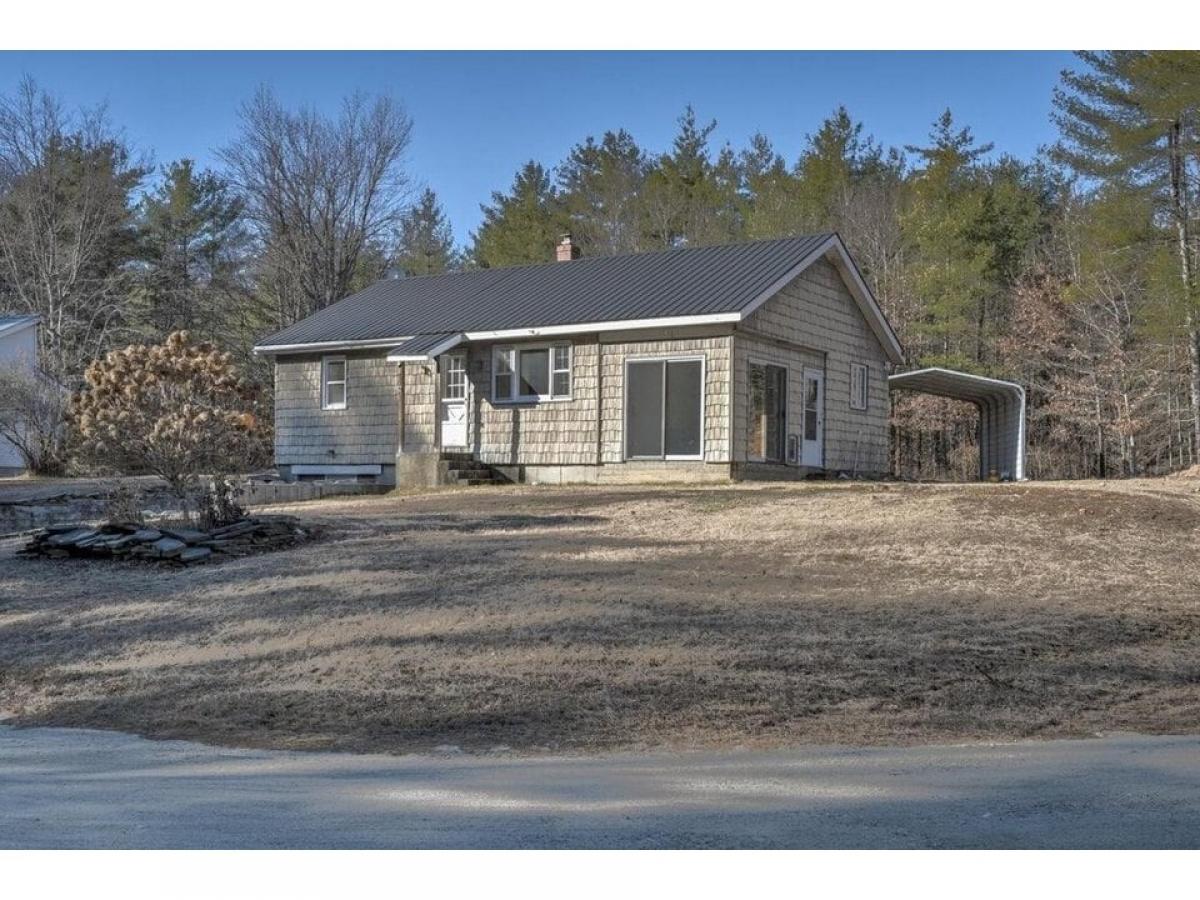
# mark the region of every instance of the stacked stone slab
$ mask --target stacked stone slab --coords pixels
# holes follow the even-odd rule
[[[313,537],[313,529],[300,527],[295,518],[286,516],[248,518],[207,531],[187,528],[111,522],[97,525],[75,523],[51,525],[35,533],[21,552],[26,555],[54,558],[82,557],[151,560],[186,565],[207,561],[219,556],[234,557],[292,546]]]

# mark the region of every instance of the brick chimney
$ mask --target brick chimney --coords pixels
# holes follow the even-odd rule
[[[559,263],[579,258],[581,254],[580,248],[573,244],[571,233],[566,233],[561,236],[556,248],[556,259]]]

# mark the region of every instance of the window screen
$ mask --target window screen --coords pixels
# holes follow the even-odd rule
[[[630,361],[627,366],[626,451],[629,458],[695,457],[702,453],[703,391],[703,365],[700,360]]]
[[[519,357],[520,397],[534,397],[549,396],[550,392],[549,363],[549,349],[537,349],[535,350],[519,350]]]
[[[661,457],[663,453],[663,406],[664,370],[662,361],[630,362],[627,367],[626,425],[627,441],[627,456],[632,457]]]
[[[702,363],[698,360],[686,361],[667,361],[666,369],[665,455],[695,456],[701,453],[701,431]]]

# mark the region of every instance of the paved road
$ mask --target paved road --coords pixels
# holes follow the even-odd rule
[[[894,749],[804,748],[782,752],[745,751],[541,758],[325,754],[221,749],[188,742],[153,742],[117,733],[63,729],[14,729],[0,725],[0,847],[1200,847],[1200,737],[1114,736],[1095,740]]]

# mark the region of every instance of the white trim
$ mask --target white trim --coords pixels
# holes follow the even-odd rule
[[[493,405],[505,405],[536,404],[556,402],[568,402],[572,401],[575,382],[573,345],[569,342],[560,341],[547,343],[512,344],[496,345],[491,348],[491,401]],[[547,350],[547,369],[549,394],[543,395],[523,395],[518,393],[520,380],[519,359],[521,352]],[[554,394],[554,373],[563,371],[554,368],[554,350],[559,347],[568,348],[569,358],[567,371],[569,376],[569,392],[563,396]],[[499,353],[511,353],[511,389],[508,396],[500,397],[496,389],[497,371],[496,360]]]
[[[707,356],[703,354],[686,354],[682,355],[656,354],[643,355],[628,354],[623,358],[622,411],[622,462],[665,461],[704,461],[706,440]],[[628,404],[629,364],[646,363],[663,362],[662,440],[663,455],[655,456],[633,456],[629,454]],[[667,454],[665,437],[666,415],[667,364],[671,362],[697,362],[701,364],[699,409],[700,415],[700,449],[698,455]]]
[[[385,348],[390,348],[412,339],[412,335],[379,339],[313,342],[284,345],[258,345],[252,348],[252,353],[256,355],[268,355],[284,353],[297,353],[321,351]]]
[[[321,410],[339,411],[348,409],[348,362],[344,354],[331,354],[322,356],[321,363]],[[343,388],[343,397],[340,404],[330,403],[328,397],[328,387],[331,383],[336,384],[341,384]],[[340,362],[343,366],[341,379],[329,379],[327,370],[330,363]]]
[[[895,334],[841,239],[839,235],[832,234],[788,272],[756,297],[741,313],[742,320],[748,317],[819,259],[833,253],[835,264],[859,306],[861,311],[892,362],[897,365],[903,362],[903,351]]]
[[[378,464],[364,464],[360,465],[342,464],[318,464],[314,465],[291,465],[289,468],[292,475],[373,475],[377,476],[382,474],[382,466]]]
[[[742,322],[819,259],[830,256],[875,335],[894,364],[903,363],[903,351],[891,327],[839,235],[832,234],[773,284],[763,291],[740,312],[733,312],[627,320],[573,323],[550,326],[463,332],[462,339],[466,341],[488,341],[562,336],[576,334]],[[323,349],[342,349],[392,347],[412,338],[407,336],[383,339],[319,342],[253,347],[254,354],[294,353]]]
[[[850,410],[860,412],[869,410],[869,390],[870,368],[868,364],[851,361],[850,366],[850,383],[849,406]],[[861,406],[855,393],[855,377],[856,371],[861,372],[860,382],[862,399]]]
[[[21,332],[29,328],[40,324],[41,316],[36,314],[25,315],[20,319],[0,326],[0,335],[7,337]]]
[[[457,334],[436,345],[426,352],[417,354],[397,354],[398,347],[388,354],[386,358],[387,362],[431,362],[443,354],[459,346],[464,340],[464,335]]]
[[[747,462],[769,465],[788,465],[787,454],[787,441],[790,421],[789,410],[791,399],[791,367],[788,363],[749,354],[746,358],[747,365],[757,365],[761,367],[769,367],[782,368],[785,372],[785,394],[783,408],[783,455],[777,460],[768,458],[762,455],[752,457],[747,446]],[[747,370],[747,407],[749,407],[749,374]],[[764,430],[763,436],[764,444],[766,435]]]
[[[440,400],[444,403],[466,403],[470,383],[469,376],[467,355],[465,351],[446,354],[444,361],[438,363],[438,376]],[[450,370],[450,364],[451,360],[458,360],[462,362],[463,392],[462,397],[453,397],[447,396],[447,392]]]
[[[577,323],[554,326],[486,331],[465,332],[465,339],[472,341],[482,341],[545,337],[586,333],[626,330],[641,330],[651,328],[674,327],[703,324],[734,323],[739,322],[742,314],[735,312],[701,315],[669,317],[650,319],[608,321],[588,323]]]

